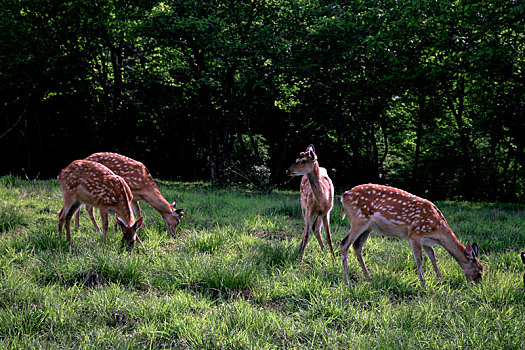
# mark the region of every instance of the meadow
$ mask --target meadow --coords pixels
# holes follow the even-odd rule
[[[163,182],[158,186],[168,201],[176,200],[186,213],[176,236],[169,236],[159,214],[146,204],[142,205],[146,225],[138,232],[147,249],[138,246],[129,254],[121,243],[121,231],[109,230],[107,248],[83,210],[79,230],[73,230],[71,250],[63,235],[61,242],[57,236],[58,213],[63,202],[57,180],[24,180],[10,176],[0,177],[0,348],[149,349],[269,349],[273,348],[416,349],[525,349],[525,287],[522,280],[525,269],[518,254],[525,249],[525,206],[500,203],[436,202],[462,243],[477,241],[480,247],[480,260],[485,269],[482,283],[468,283],[459,265],[443,248],[437,246],[436,251],[443,281],[437,282],[428,258],[424,258],[426,286],[421,289],[414,260],[408,243],[372,234],[362,253],[371,273],[371,279],[365,279],[353,253],[349,257],[350,283],[344,284],[338,244],[349,229],[349,222],[341,219],[339,197],[344,189],[336,189],[336,201],[332,215],[332,234],[337,260],[333,260],[327,250],[321,251],[314,237],[309,241],[302,263],[297,255],[303,228],[298,191],[278,191],[268,194],[252,192],[245,189],[216,189],[205,183],[181,183]]]

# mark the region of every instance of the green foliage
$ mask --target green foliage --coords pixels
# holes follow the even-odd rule
[[[304,146],[314,143],[328,169],[336,168],[339,183],[347,186],[367,182],[387,182],[439,200],[453,198],[499,201],[516,201],[524,199],[525,157],[523,101],[525,88],[521,77],[524,64],[524,3],[514,1],[488,6],[482,1],[455,2],[422,0],[329,2],[293,1],[153,1],[14,1],[0,8],[0,94],[3,118],[0,127],[0,146],[9,151],[1,165],[0,173],[52,178],[71,160],[81,158],[97,150],[114,150],[146,162],[153,172],[172,179],[211,180],[214,185],[248,184],[263,191],[285,182],[284,170]]]
[[[268,146],[265,139],[262,135],[237,135],[231,155],[231,166],[228,168],[231,185],[240,184],[247,184],[251,185],[258,190],[268,190],[270,187],[270,175]]]
[[[0,233],[8,231],[11,229],[19,227],[26,225],[25,217],[19,208],[0,204]]]
[[[296,258],[303,226],[298,192],[253,193],[241,190],[215,189],[205,183],[181,183],[163,182],[160,187],[165,197],[176,199],[187,211],[176,237],[168,236],[159,214],[147,205],[141,206],[147,222],[139,234],[146,247],[145,251],[139,247],[129,253],[119,247],[120,233],[109,231],[107,247],[85,213],[81,217],[80,230],[73,230],[71,250],[64,238],[58,243],[56,223],[61,201],[57,181],[28,181],[17,178],[1,178],[0,199],[4,205],[25,208],[19,212],[24,224],[18,223],[0,235],[0,345],[6,348],[223,348],[348,348],[359,349],[382,348],[522,348],[525,343],[524,334],[525,290],[522,279],[524,270],[519,253],[525,245],[525,237],[520,230],[525,220],[525,209],[521,205],[499,203],[437,202],[461,242],[478,242],[485,273],[483,281],[477,284],[468,283],[456,261],[444,249],[436,248],[443,281],[437,282],[427,258],[424,268],[427,286],[421,289],[412,253],[406,242],[372,235],[364,248],[364,257],[371,272],[371,279],[364,278],[355,258],[349,258],[350,284],[343,283],[341,261],[335,261],[313,241],[308,244],[302,263]],[[348,230],[348,222],[339,220],[337,203],[332,216],[332,235],[335,243],[340,241]]]

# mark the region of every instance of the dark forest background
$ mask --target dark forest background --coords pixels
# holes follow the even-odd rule
[[[396,1],[312,1],[290,0],[217,1],[33,0],[3,0],[0,9],[0,174],[53,179],[70,162],[98,151],[115,151],[144,162],[155,177],[172,180],[210,180],[217,185],[251,185],[264,191],[277,187],[298,187],[298,181],[289,181],[283,172],[309,144],[315,144],[321,166],[327,167],[339,193],[359,183],[374,182],[393,185],[430,198],[524,202],[525,160],[525,1],[452,1],[448,0]]]

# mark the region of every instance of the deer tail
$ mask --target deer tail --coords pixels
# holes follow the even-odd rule
[[[343,220],[344,220],[346,216],[346,212],[344,206],[344,193],[341,197],[341,216]]]

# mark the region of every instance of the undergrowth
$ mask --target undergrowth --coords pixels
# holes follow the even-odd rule
[[[187,348],[194,349],[343,348],[358,349],[427,348],[520,349],[525,347],[525,289],[522,276],[525,270],[518,253],[525,248],[525,207],[506,204],[451,202],[437,203],[461,241],[478,242],[485,273],[482,283],[469,284],[456,261],[443,249],[436,248],[443,281],[437,282],[427,258],[425,266],[426,288],[421,288],[408,242],[372,235],[364,247],[364,258],[371,272],[370,280],[364,277],[354,256],[349,257],[350,283],[344,284],[340,259],[334,261],[327,250],[322,251],[314,238],[307,245],[303,262],[297,256],[303,228],[298,192],[257,193],[248,191],[215,189],[205,184],[162,182],[161,191],[170,202],[175,199],[187,210],[175,238],[168,235],[159,214],[146,204],[142,205],[146,223],[139,233],[146,247],[127,253],[120,244],[121,234],[110,229],[106,248],[84,211],[79,230],[72,231],[72,247],[57,238],[57,214],[61,207],[61,195],[57,181],[27,181],[11,177],[0,178],[0,343],[2,348]],[[332,215],[332,235],[337,256],[340,242],[350,225],[339,217],[340,204],[336,202]]]

